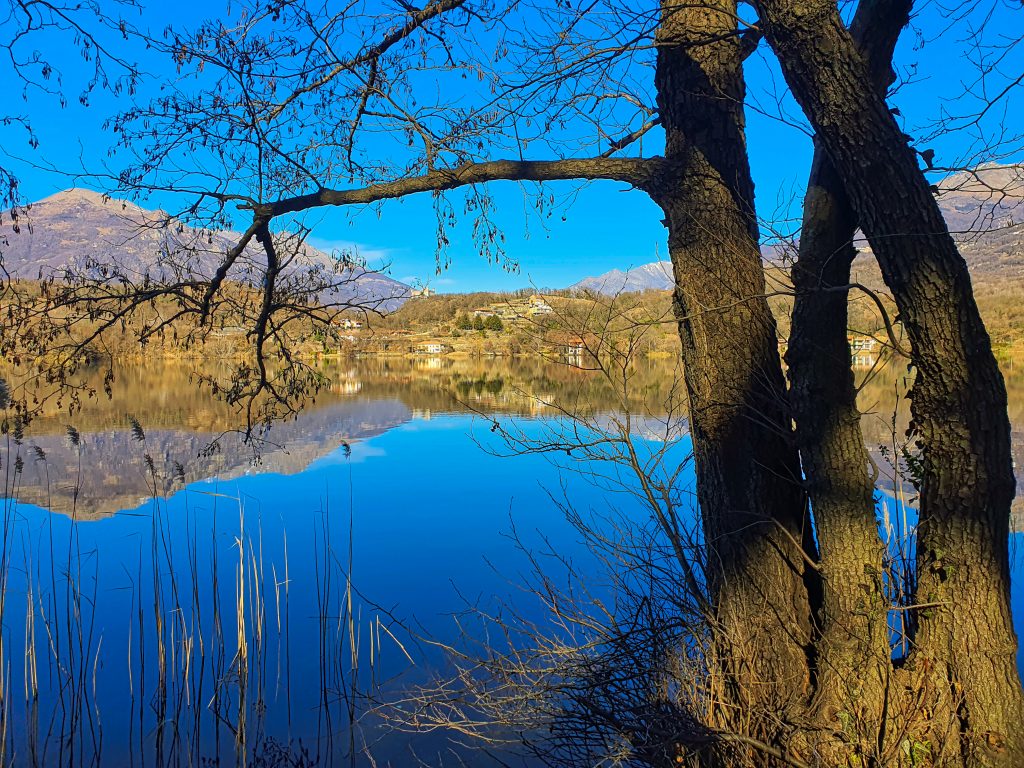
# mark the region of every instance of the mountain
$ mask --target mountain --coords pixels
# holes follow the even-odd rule
[[[625,271],[615,269],[595,277],[587,277],[572,285],[569,289],[586,290],[608,295],[649,290],[669,290],[673,284],[672,268],[670,261],[657,261],[629,269]]]
[[[967,263],[974,282],[979,285],[1011,286],[1024,284],[1024,165],[999,165],[989,164],[948,177],[938,185],[941,192],[939,199],[940,207]]]
[[[939,205],[967,263],[975,284],[985,285],[1024,280],[1024,165],[1006,165],[988,164],[949,176],[937,185]],[[605,294],[640,291],[649,289],[666,290],[672,288],[671,265],[669,261],[658,261],[625,271],[616,269],[594,277],[587,277],[573,285],[571,289],[586,289]],[[871,270],[875,269],[871,249],[860,242],[858,265]],[[778,263],[784,249],[765,245],[762,249],[766,261]]]
[[[123,278],[135,283],[184,279],[193,275],[212,278],[225,252],[241,237],[237,232],[197,230],[171,219],[163,212],[144,209],[130,202],[108,198],[88,190],[74,189],[61,192],[33,204],[21,218],[20,233],[5,227],[0,245],[4,269],[14,278],[38,279],[70,273],[115,281]],[[323,304],[347,303],[389,311],[397,308],[410,294],[410,287],[381,273],[343,262],[306,244],[291,250],[284,235],[277,237],[278,250],[283,254],[299,251],[282,277],[283,284],[295,290],[308,290]],[[262,279],[266,261],[262,248],[253,242],[230,270],[227,279],[255,285]]]

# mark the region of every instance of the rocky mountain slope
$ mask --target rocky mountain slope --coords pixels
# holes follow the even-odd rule
[[[187,279],[192,276],[212,277],[225,251],[237,241],[237,232],[205,232],[171,221],[161,212],[147,210],[128,202],[109,198],[87,190],[65,190],[32,205],[18,233],[5,226],[0,244],[3,266],[13,278],[36,279],[73,273],[99,279],[127,280],[136,283]],[[409,287],[383,274],[344,262],[303,244],[285,275],[286,284],[300,291],[313,285],[314,296],[324,304],[349,303],[369,308],[396,309],[409,295]],[[265,257],[260,247],[252,244],[228,274],[228,279],[255,285],[262,280]],[[278,250],[288,252],[288,246],[282,241]]]
[[[587,290],[608,295],[614,295],[620,293],[639,292],[647,290],[668,290],[673,284],[672,268],[670,261],[657,261],[625,270],[615,269],[598,276],[585,278],[569,287],[575,290]]]
[[[938,184],[940,207],[968,265],[975,284],[990,285],[1005,281],[1024,281],[1024,165],[984,165],[972,170],[951,175]],[[652,289],[667,290],[672,286],[671,264],[667,261],[659,261],[622,271],[617,269],[597,276],[585,278],[573,285],[572,289],[587,289],[608,295]],[[865,243],[861,243],[859,265],[866,268],[873,267],[872,253]],[[765,248],[765,259],[773,261],[773,249]]]

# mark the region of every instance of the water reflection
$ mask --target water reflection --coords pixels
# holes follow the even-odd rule
[[[158,490],[163,492],[211,477],[230,478],[255,473],[295,474],[345,443],[358,442],[430,415],[473,412],[540,417],[557,415],[561,407],[596,414],[623,410],[623,395],[600,376],[571,363],[528,359],[455,359],[449,357],[373,358],[324,364],[330,384],[295,417],[274,425],[256,450],[230,431],[239,427],[239,415],[196,383],[194,369],[171,361],[157,368],[117,368],[113,398],[98,396],[72,417],[53,407],[34,421],[21,451],[27,459],[17,494],[21,500],[84,519],[99,518],[140,504],[153,493],[154,476],[145,464],[145,453],[155,460]],[[900,362],[857,369],[864,438],[877,467],[879,486],[890,490],[899,482],[892,463],[905,443],[910,414],[905,398],[910,382],[907,366]],[[660,418],[676,393],[677,369],[670,363],[651,360],[637,364],[631,372],[625,403],[637,417]],[[1015,465],[1024,468],[1024,368],[1008,362],[1004,367],[1009,395]],[[1017,523],[1024,527],[1024,473],[1018,473],[1018,491],[1013,510]],[[83,437],[81,450],[68,444],[65,426],[72,423]],[[129,417],[136,418],[147,433],[145,446],[133,439]],[[37,447],[45,453],[46,463],[32,460],[28,448]],[[8,450],[0,445],[0,460],[7,461]],[[80,460],[89,470],[78,472]]]
[[[606,424],[623,410],[623,397],[597,376],[571,365],[532,360],[378,359],[328,364],[329,387],[293,419],[274,426],[258,456],[227,431],[238,426],[234,412],[195,386],[187,366],[118,370],[113,399],[97,399],[71,419],[82,435],[77,447],[66,440],[67,415],[53,408],[34,421],[23,445],[4,447],[4,468],[18,452],[25,461],[13,501],[5,502],[6,599],[2,604],[3,723],[27,766],[85,763],[98,750],[109,765],[294,764],[302,750],[324,765],[357,754],[361,764],[407,765],[419,754],[446,750],[443,763],[458,764],[441,736],[411,736],[384,730],[371,705],[445,663],[424,636],[446,643],[458,635],[451,611],[515,600],[525,561],[504,535],[513,519],[526,544],[558,541],[561,555],[585,566],[587,555],[553,506],[547,491],[560,488],[583,510],[633,503],[579,475],[566,475],[543,455],[501,459],[480,448],[496,447],[488,418],[517,416],[527,436],[541,437],[560,408],[585,408],[593,423]],[[883,446],[898,446],[907,427],[905,367],[893,365],[860,377],[865,441],[884,470]],[[639,415],[629,426],[637,439],[658,443],[665,406],[674,393],[674,367],[651,361],[633,369],[625,405]],[[1024,467],[1024,374],[1007,368],[1015,459]],[[144,442],[133,433],[128,413],[146,430]],[[202,450],[221,435],[220,450],[206,456]],[[468,762],[484,766],[493,762],[475,752]],[[693,484],[688,470],[678,482]]]
[[[436,414],[418,421],[402,403],[401,423],[322,454],[293,475],[278,474],[261,465],[252,473],[191,483],[186,489],[86,524],[25,504],[5,504],[3,519],[11,566],[4,575],[3,638],[0,654],[12,683],[0,689],[0,719],[27,766],[92,764],[131,765],[345,765],[354,750],[361,765],[417,765],[412,753],[434,755],[428,764],[461,764],[442,734],[410,736],[387,729],[373,713],[374,703],[444,667],[444,655],[422,639],[455,642],[459,630],[449,614],[472,605],[492,608],[516,593],[515,576],[527,564],[505,537],[512,514],[534,544],[533,530],[570,542],[570,531],[552,507],[544,487],[558,487],[558,474],[543,457],[523,457],[511,473],[506,461],[484,452],[468,435],[487,440],[488,424],[468,415]],[[601,500],[586,483],[571,485],[583,505]],[[471,765],[519,764],[506,755],[500,762],[472,753]]]
[[[859,394],[858,405],[862,413],[861,425],[865,440],[878,471],[877,485],[889,491],[901,482],[893,468],[893,459],[908,442],[906,434],[910,421],[909,402],[905,399],[912,382],[912,374],[905,360],[899,358],[895,361],[883,360],[883,364],[858,371]],[[1013,525],[1015,530],[1024,530],[1024,418],[1024,367],[1016,361],[1005,361],[1002,365],[1008,396],[1008,411],[1011,427],[1011,452],[1016,470],[1017,491],[1012,506]],[[914,494],[911,485],[905,481],[901,484],[910,495]]]
[[[32,423],[24,446],[0,449],[0,460],[6,462],[12,451],[26,457],[17,493],[20,500],[89,520],[141,505],[153,493],[154,483],[161,494],[210,477],[227,479],[255,473],[295,474],[343,445],[361,441],[428,415],[475,412],[529,416],[555,415],[559,406],[574,402],[594,413],[621,407],[621,398],[598,376],[579,367],[536,360],[498,361],[431,359],[378,358],[324,365],[330,384],[294,417],[273,425],[257,446],[245,444],[234,431],[240,426],[239,415],[195,383],[195,370],[172,362],[159,368],[117,368],[112,399],[100,395],[71,417],[52,406]],[[657,411],[668,400],[672,379],[672,367],[653,363],[637,366],[631,381],[630,407],[638,412]],[[65,433],[69,422],[82,434],[81,446],[70,446]],[[145,432],[145,444],[134,438],[130,418],[136,418]],[[36,447],[46,455],[46,462],[33,460]],[[154,459],[155,473],[147,466],[145,455]]]

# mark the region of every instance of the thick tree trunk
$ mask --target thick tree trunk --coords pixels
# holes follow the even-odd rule
[[[682,343],[700,505],[708,552],[708,580],[718,624],[716,652],[724,677],[721,705],[714,714],[719,725],[772,739],[778,733],[779,714],[807,695],[809,683],[810,607],[804,549],[810,540],[797,455],[791,433],[774,319],[767,304],[744,133],[741,53],[735,34],[736,3],[727,1],[689,7],[666,4],[658,40],[657,86],[660,115],[667,136],[664,182],[648,190],[665,212],[676,285],[674,297]]]
[[[843,747],[828,748],[829,732],[846,732],[843,744],[854,740],[861,751],[871,753],[882,723],[886,683],[890,666],[887,609],[882,583],[883,549],[874,512],[874,488],[868,472],[869,461],[862,434],[847,337],[847,291],[854,248],[855,220],[845,202],[842,186],[829,162],[819,150],[814,160],[804,206],[804,218],[798,259],[792,269],[795,297],[787,358],[796,431],[817,533],[823,593],[813,707],[813,722],[825,732],[819,749],[835,752]]]
[[[1009,509],[1014,490],[1004,384],[973,297],[969,276],[912,150],[882,98],[870,84],[869,73],[832,0],[758,0],[762,28],[779,59],[786,78],[838,172],[863,229],[871,243],[911,341],[917,375],[912,396],[913,422],[921,449],[921,482],[917,601],[932,606],[918,612],[919,628],[910,662],[940,697],[935,717],[953,716],[958,738],[951,748],[969,765],[1020,765],[1024,759],[1024,700],[1015,660],[1017,643],[1010,616],[1008,540]],[[942,748],[943,724],[935,722],[929,745],[933,752]]]
[[[858,221],[837,173],[824,149],[816,145],[806,194],[798,257],[791,270],[795,294],[787,359],[796,432],[818,537],[823,594],[812,714],[816,726],[825,732],[815,748],[841,763],[844,753],[875,754],[884,730],[886,695],[891,669],[886,603],[882,580],[884,546],[880,538],[874,508],[874,487],[868,471],[869,461],[861,429],[847,335],[848,288]],[[863,0],[850,30],[868,64],[876,87],[881,94],[892,81],[891,60],[897,37],[909,18],[910,0]]]

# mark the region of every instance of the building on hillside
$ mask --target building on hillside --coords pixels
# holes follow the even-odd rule
[[[881,345],[877,339],[871,336],[864,334],[848,334],[848,340],[851,356],[851,364],[855,367],[870,367],[876,364],[878,360]]]
[[[470,311],[474,317],[479,317],[483,319],[497,315],[499,312],[492,308],[477,308]]]
[[[562,331],[553,331],[547,335],[547,342],[553,346],[558,357],[574,366],[581,367],[582,360],[592,354],[592,350],[597,348],[597,338],[595,337],[589,341],[581,335]]]
[[[501,308],[499,315],[502,319],[513,322],[527,319],[530,315],[530,306],[527,302],[521,301],[516,301],[507,304]]]
[[[213,337],[226,337],[243,336],[245,335],[250,331],[244,326],[229,325],[214,330],[209,333]]]
[[[528,298],[528,313],[532,316],[553,314],[554,310],[542,295],[534,294]]]
[[[438,340],[427,340],[417,343],[414,348],[414,351],[421,354],[437,355],[444,354],[453,350],[450,346]]]
[[[564,357],[579,358],[583,356],[588,351],[585,341],[579,337],[575,337],[564,342],[560,348],[561,353]]]
[[[411,289],[410,298],[414,298],[429,297],[436,294],[436,291],[428,286],[419,286]]]
[[[878,350],[879,344],[878,340],[873,336],[862,334],[848,334],[848,342],[852,351],[865,351],[874,352]]]
[[[339,322],[340,327],[348,330],[355,329],[360,329],[363,327],[363,323],[361,321],[350,318],[342,318]]]

